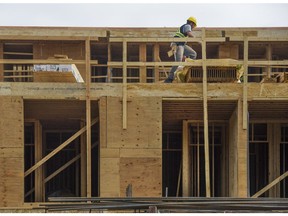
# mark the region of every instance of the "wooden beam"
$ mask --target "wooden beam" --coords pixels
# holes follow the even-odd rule
[[[190,175],[190,171],[191,169],[189,165],[189,143],[188,122],[187,120],[183,120],[182,126],[183,124],[182,131],[183,131],[182,136],[182,149],[183,147],[182,156],[182,171],[183,169],[182,175],[183,173],[182,180],[182,191],[183,197],[188,197],[190,194],[190,189],[189,191],[190,185],[189,177]]]
[[[64,60],[58,59],[0,59],[0,64],[86,64],[86,61],[84,60]],[[97,60],[93,60],[92,59],[91,64],[98,64],[98,62]]]
[[[202,66],[202,61],[204,60],[197,59],[199,60],[195,60],[187,62],[162,62],[164,61],[158,62],[126,62],[126,66],[129,67],[137,67],[144,66],[148,67],[171,66],[175,66],[179,65],[184,66]],[[206,59],[206,66],[215,66],[234,67],[239,64],[244,64],[244,60],[224,59]],[[275,66],[279,66],[288,65],[288,60],[281,60],[277,61],[275,60],[271,61],[263,60],[252,60],[248,61],[247,59],[247,65],[252,66],[257,66],[261,67],[268,66],[270,65],[271,67]],[[113,67],[117,67],[121,68],[123,64],[121,63],[123,62],[107,62],[107,65]]]
[[[167,37],[169,38],[161,37],[154,38],[152,37],[143,38],[145,37],[138,38],[128,37],[124,38],[122,37],[120,38],[109,38],[109,41],[112,42],[123,42],[124,40],[128,42],[168,42],[166,43],[173,42],[183,42],[183,38],[175,38]],[[222,38],[206,38],[206,41],[211,42],[225,42],[226,38],[224,37],[220,37]],[[185,42],[201,42],[201,39],[199,38],[185,38]]]
[[[86,131],[87,127],[88,126],[86,126],[82,128],[67,140],[59,146],[46,156],[43,158],[29,169],[27,171],[26,170],[24,174],[25,178],[27,176],[35,170],[40,166],[42,165],[52,157],[59,152],[74,140],[84,132]],[[91,122],[91,126],[98,122],[99,118],[96,118]]]
[[[153,61],[155,62],[159,61],[158,60],[160,49],[159,43],[155,43],[157,44],[154,44],[153,51]],[[159,80],[159,67],[155,67],[154,70],[154,82],[158,82]]]
[[[59,168],[54,172],[52,174],[45,178],[44,182],[46,183],[56,176],[68,167],[75,162],[81,157],[79,153],[78,155],[73,158],[66,163],[62,166]]]
[[[205,32],[205,28],[203,28],[202,31],[202,57],[203,77],[203,100],[204,128],[204,142],[205,162],[205,173],[206,193],[206,197],[211,197],[210,184],[210,173],[209,154],[209,140],[208,121],[208,114],[207,95],[207,76],[206,57],[206,47]]]
[[[125,40],[123,40],[123,74],[123,92],[122,109],[122,113],[123,129],[127,129],[127,63],[127,41]]]
[[[139,61],[142,62],[146,62],[146,44],[142,43],[139,46]],[[140,72],[140,82],[142,83],[146,83],[146,68],[145,66],[141,66],[140,69],[139,74]]]
[[[35,170],[35,202],[41,202],[45,201],[45,186],[43,183],[44,176],[43,167],[39,167],[39,168]],[[34,135],[35,155],[35,161],[36,163],[41,160],[43,156],[42,141],[42,128],[41,124],[39,120],[36,120],[34,123]]]
[[[53,41],[58,40],[63,41],[61,40],[70,41],[77,41],[81,40],[83,41],[88,37],[86,36],[37,36],[33,35],[29,36],[25,35],[0,35],[0,40],[22,40],[20,41],[26,40],[30,40],[28,41],[35,40],[43,40],[48,41],[46,40]],[[89,38],[94,41],[98,41],[100,37],[92,36]],[[37,30],[38,32],[40,31],[38,30]]]
[[[86,161],[87,169],[87,177],[86,181],[87,185],[87,197],[91,197],[92,195],[92,187],[91,182],[92,184],[91,177],[91,166],[92,168],[91,161],[91,106],[90,93],[91,73],[91,67],[90,63],[91,59],[90,40],[89,36],[85,41],[85,50],[86,70],[86,83],[85,81],[86,87],[86,123],[87,127],[86,136],[86,142],[87,146],[86,155],[87,163]]]
[[[81,160],[80,164],[81,168],[81,176],[80,174],[81,182],[80,191],[81,197],[87,197],[87,183],[86,185],[87,179],[87,157],[86,140],[86,134],[81,134],[80,139],[80,150]],[[83,121],[81,121],[81,128],[85,126],[85,122]]]
[[[4,80],[4,65],[2,64],[0,64],[0,82],[3,82]],[[4,43],[0,42],[0,59],[3,59],[3,44]]]
[[[271,44],[268,44],[266,47],[266,59],[269,61],[273,60],[272,59],[272,49]],[[267,66],[266,69],[268,78],[272,77],[271,76],[271,66]]]
[[[276,185],[278,183],[284,179],[288,176],[288,171],[286,171],[286,172],[282,174],[282,175],[275,179],[270,183],[259,191],[252,196],[252,198],[256,198],[260,196],[272,187]]]
[[[108,41],[107,50],[108,48],[107,53],[107,61],[110,62],[111,60],[111,43],[109,42]],[[112,68],[109,66],[107,66],[107,78],[106,82],[111,82],[111,72]]]
[[[244,52],[243,50],[244,56],[243,55],[244,62],[243,66],[244,68],[244,72],[243,77],[244,81],[243,88],[243,129],[246,130],[247,128],[247,115],[248,111],[247,98],[247,91],[248,75],[247,77],[248,71],[248,39],[246,36],[244,39]]]

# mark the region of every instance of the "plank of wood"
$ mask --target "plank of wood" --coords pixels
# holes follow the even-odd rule
[[[90,63],[91,59],[90,36],[85,41],[85,50],[86,70],[86,123],[87,127],[86,134],[86,155],[87,163],[86,161],[87,169],[86,173],[87,177],[86,181],[87,185],[87,197],[91,197],[92,195],[92,182],[91,175],[92,177],[91,152],[91,106],[90,93],[91,73],[91,67]]]
[[[282,174],[282,175],[275,179],[270,183],[259,191],[255,193],[252,197],[252,198],[256,198],[260,196],[267,191],[272,187],[276,185],[278,183],[284,179],[288,176],[288,171],[286,171],[286,172]]]
[[[243,80],[244,78],[243,91],[243,126],[242,126],[245,131],[247,128],[247,120],[248,116],[247,115],[248,111],[247,98],[247,91],[248,75],[247,77],[248,71],[248,47],[249,49],[248,38],[246,37],[244,37],[244,48],[243,55],[244,63],[243,65],[244,69]]]
[[[182,156],[182,160],[183,166],[182,164],[183,169],[182,184],[182,191],[183,197],[187,197],[190,196],[189,189],[190,183],[189,178],[190,174],[189,161],[189,145],[188,124],[187,120],[183,120],[182,125],[183,125],[182,128],[183,132],[182,133],[182,149],[183,147]]]
[[[123,87],[122,106],[122,115],[123,129],[126,130],[127,128],[127,63],[127,41],[125,40],[123,40],[123,74]]]
[[[31,173],[36,169],[47,161],[57,153],[67,146],[69,144],[84,132],[86,131],[87,126],[86,126],[82,128],[67,140],[63,143],[60,145],[50,153],[46,156],[43,158],[29,169],[27,171],[26,170],[24,175],[25,177],[27,176]],[[91,126],[98,122],[98,117],[91,122]]]
[[[35,170],[35,201],[37,202],[41,202],[45,201],[45,186],[43,182],[44,176],[44,171],[42,166]],[[39,120],[36,120],[34,124],[34,136],[35,156],[35,161],[36,163],[42,159],[43,155],[42,135],[42,126]]]
[[[209,153],[209,145],[208,118],[208,114],[207,95],[207,76],[206,57],[206,47],[205,32],[205,28],[203,28],[202,31],[202,58],[203,78],[203,104],[204,124],[204,142],[205,162],[205,173],[206,193],[206,197],[211,197],[210,184],[210,172]]]
[[[158,60],[160,49],[159,43],[155,43],[157,44],[154,44],[153,51],[153,61],[155,62],[159,61]],[[155,67],[154,70],[154,82],[158,82],[159,80],[159,67]]]
[[[0,64],[86,64],[86,61],[84,60],[75,60],[51,59],[30,59],[0,59]],[[96,60],[91,60],[91,64],[98,64],[98,61]]]
[[[80,164],[81,168],[81,187],[80,191],[81,197],[86,197],[87,195],[87,184],[86,186],[87,178],[87,168],[86,170],[87,164],[87,159],[86,138],[87,140],[86,134],[81,134],[80,137],[80,154],[81,160]],[[85,126],[85,122],[83,121],[81,121],[81,128]]]
[[[100,120],[99,118],[100,124],[100,147],[103,148],[107,148],[107,114],[108,116],[107,107],[107,97],[101,97],[98,103],[99,105],[99,114]]]
[[[139,61],[142,62],[146,62],[147,58],[146,57],[146,51],[147,53],[146,45],[145,43],[141,43],[139,46]],[[141,66],[140,69],[140,82],[142,83],[146,83],[147,74],[146,72],[146,68],[145,66]]]

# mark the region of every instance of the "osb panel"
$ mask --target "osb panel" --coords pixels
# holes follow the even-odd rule
[[[122,109],[122,103],[121,98],[107,97],[107,147],[112,148],[161,148],[161,135],[162,125],[161,121],[162,117],[161,99],[159,98],[140,97],[136,98],[129,98],[127,104],[127,129],[123,131],[122,124],[123,116]]]
[[[118,149],[113,149],[101,148],[100,154],[100,158],[119,158],[120,152],[120,150]]]
[[[126,196],[126,189],[129,184],[132,184],[132,193],[133,197],[160,197],[162,193],[162,184],[161,186],[162,178],[162,158],[120,158],[120,196]]]
[[[119,158],[101,158],[100,167],[100,196],[103,197],[119,197],[120,180],[119,169]]]
[[[23,150],[22,146],[21,148],[12,148],[4,147],[0,147],[0,158],[8,158],[19,157],[23,157]]]
[[[23,102],[21,98],[19,97],[0,97],[0,111],[1,115],[0,122],[0,147],[19,147],[23,146]]]
[[[6,207],[21,206],[24,198],[24,187],[23,183],[24,175],[23,169],[24,171],[24,165],[23,158],[0,158],[0,165],[1,163],[0,170],[0,207]]]
[[[24,195],[24,189],[23,181],[24,177],[23,170],[24,172],[24,167],[23,129],[23,100],[19,97],[0,97],[0,111],[1,115],[0,122],[0,207],[10,206],[19,206],[22,204]]]
[[[130,157],[139,158],[137,157],[146,158],[162,158],[162,149],[120,149],[120,157],[122,158],[126,157]]]

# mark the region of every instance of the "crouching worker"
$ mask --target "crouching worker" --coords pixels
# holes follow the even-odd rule
[[[197,54],[190,46],[186,45],[186,42],[174,42],[176,43],[171,43],[171,47],[175,46],[176,44],[176,49],[174,53],[174,56],[175,62],[182,62],[183,56],[188,57],[186,58],[196,59],[197,55]],[[197,26],[197,23],[196,18],[192,17],[189,17],[186,24],[182,25],[176,33],[174,37],[181,38],[190,37],[194,37],[191,30]],[[174,73],[176,70],[178,66],[173,66],[170,71],[168,78],[163,82],[168,83],[172,83],[174,79]]]

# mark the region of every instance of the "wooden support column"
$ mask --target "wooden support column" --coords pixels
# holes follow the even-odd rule
[[[81,168],[81,182],[80,191],[81,197],[86,197],[87,195],[87,184],[86,186],[87,178],[87,163],[86,140],[86,135],[84,132],[80,137],[80,150],[81,160],[80,164]],[[81,128],[85,126],[85,122],[81,122]]]
[[[4,64],[0,64],[0,82],[3,82],[4,80]],[[3,43],[0,43],[0,59],[3,59],[4,55],[3,54]]]
[[[183,145],[182,158],[183,158],[182,163],[182,174],[183,172],[182,181],[182,191],[183,197],[188,197],[190,194],[190,183],[189,178],[191,167],[190,169],[189,156],[189,146],[188,125],[188,121],[186,120],[183,121],[182,136],[182,141]]]
[[[208,115],[207,96],[207,76],[206,57],[206,41],[205,28],[203,28],[202,31],[202,58],[203,78],[203,101],[204,125],[204,142],[205,162],[205,171],[206,193],[206,197],[210,197],[211,196],[210,187],[210,173],[209,154],[209,139],[208,134],[209,136],[208,127]]]
[[[244,81],[243,88],[243,129],[247,130],[247,115],[248,111],[247,98],[247,91],[248,73],[248,40],[247,36],[244,36],[244,56],[243,58],[244,62],[243,67],[244,65],[244,72],[243,77]]]
[[[35,202],[43,202],[45,199],[45,187],[43,179],[44,179],[43,171],[43,167],[42,166],[35,170]],[[36,163],[41,160],[43,156],[42,143],[42,127],[39,120],[34,122],[34,132],[35,154],[35,161]]]
[[[158,62],[158,59],[160,50],[159,43],[155,43],[154,45],[153,56],[153,60],[154,62]],[[160,67],[156,66],[154,68],[154,82],[158,82],[159,80],[159,68]]]
[[[107,53],[108,51],[107,58],[107,62],[111,62],[111,45],[110,41],[108,41],[107,50],[108,48]],[[106,82],[111,82],[111,72],[112,68],[109,66],[107,66],[107,78]]]
[[[139,46],[139,58],[140,62],[145,62],[147,61],[146,54],[146,45],[145,43],[141,43]],[[140,66],[140,83],[146,83],[147,81],[147,77],[146,66]]]
[[[271,44],[268,44],[266,47],[266,60],[270,61],[271,59],[272,61],[272,49]],[[267,73],[267,77],[270,78],[271,76],[271,66],[267,66],[266,69]]]
[[[268,155],[269,160],[268,162],[269,166],[269,170],[268,181],[271,182],[280,175],[280,153],[281,133],[281,128],[280,123],[268,123],[268,146],[269,144],[268,150],[269,148]],[[280,195],[280,185],[276,185],[276,186],[270,189],[269,192],[269,197],[279,197]]]
[[[248,171],[249,173],[248,164],[248,145],[247,130],[242,128],[244,119],[246,119],[247,119],[247,115],[246,118],[244,118],[243,112],[243,107],[240,101],[241,100],[238,100],[237,109],[238,107],[237,114],[237,136],[236,134],[237,139],[237,143],[235,154],[237,157],[234,162],[235,163],[237,164],[237,168],[235,168],[237,173],[237,179],[235,182],[237,185],[237,197],[246,198],[248,195]]]
[[[123,92],[122,105],[123,129],[127,129],[127,42],[125,38],[123,41],[123,75]]]
[[[86,122],[87,129],[86,133],[86,137],[87,147],[86,145],[87,151],[86,149],[87,155],[87,181],[87,198],[91,197],[92,190],[91,181],[91,106],[90,93],[91,73],[91,67],[90,62],[91,58],[90,41],[90,37],[88,37],[85,41],[85,47],[86,73]]]

